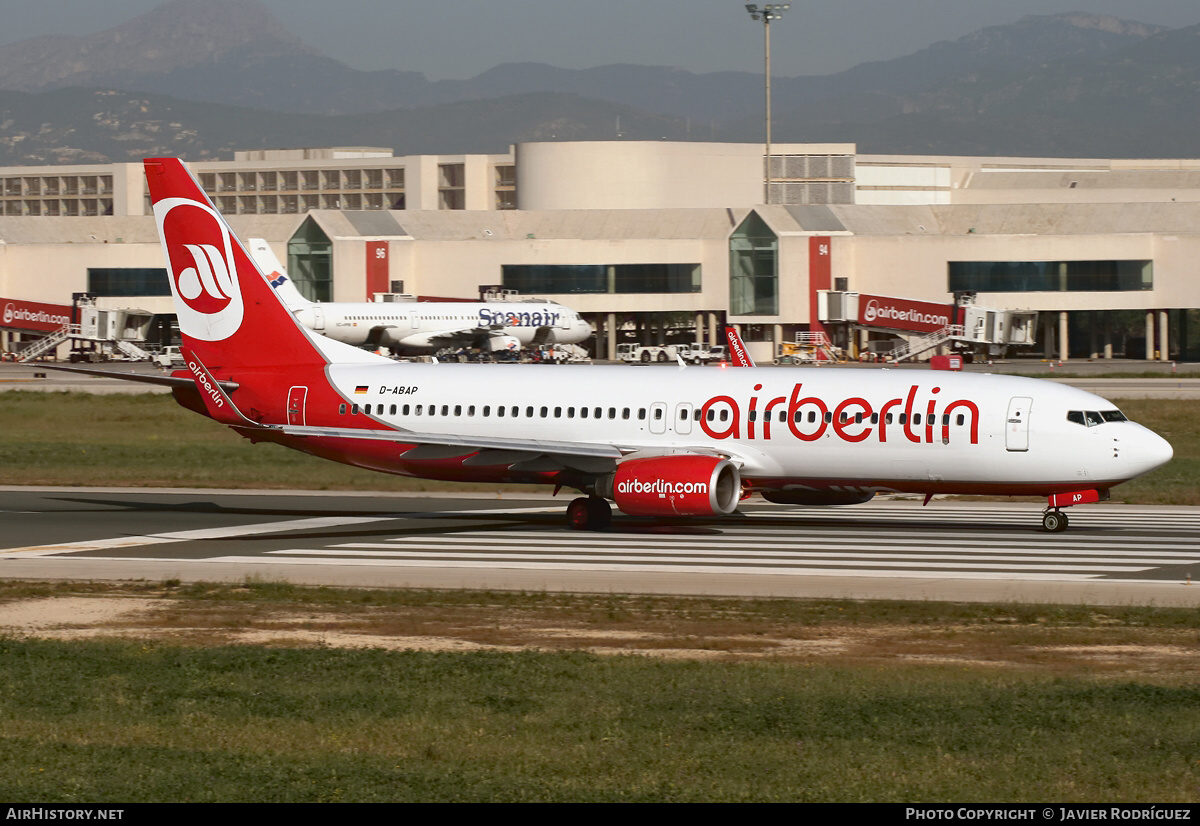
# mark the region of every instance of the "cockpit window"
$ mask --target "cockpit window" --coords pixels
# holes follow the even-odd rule
[[[1067,416],[1068,421],[1089,427],[1097,426],[1109,421],[1122,421],[1127,419],[1118,411],[1107,411],[1103,414],[1097,411],[1068,411]],[[1114,417],[1120,418],[1109,418]]]

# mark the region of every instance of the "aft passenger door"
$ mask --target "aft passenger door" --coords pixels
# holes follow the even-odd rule
[[[1006,450],[1011,451],[1027,451],[1029,440],[1029,420],[1032,403],[1032,397],[1012,397],[1010,401],[1006,418],[1005,430],[1006,434]]]
[[[287,405],[287,416],[289,425],[296,425],[303,426],[306,424],[305,419],[305,407],[307,390],[307,386],[294,386],[289,389]]]

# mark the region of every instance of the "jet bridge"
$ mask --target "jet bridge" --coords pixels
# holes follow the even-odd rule
[[[884,361],[897,362],[912,358],[947,343],[956,351],[986,357],[1002,356],[1012,346],[1031,346],[1036,342],[1037,311],[1003,309],[977,306],[973,292],[960,294],[952,305],[899,297],[873,295],[844,291],[818,291],[818,319],[824,323],[845,325],[848,331],[863,330],[891,334],[897,337],[892,343],[881,342],[872,352]]]

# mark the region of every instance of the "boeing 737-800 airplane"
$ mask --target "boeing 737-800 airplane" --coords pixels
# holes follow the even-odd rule
[[[177,159],[149,159],[145,166],[179,319],[187,368],[159,380],[172,385],[178,402],[256,441],[275,442],[316,456],[394,474],[479,482],[532,482],[580,490],[567,512],[575,528],[602,528],[611,518],[609,499],[627,514],[664,518],[710,517],[733,513],[740,499],[757,492],[771,502],[818,505],[863,503],[880,491],[1047,496],[1042,525],[1053,532],[1067,527],[1062,507],[1105,499],[1109,488],[1161,466],[1172,457],[1171,445],[1093,394],[1043,380],[937,371],[740,369],[720,371],[666,367],[647,373],[620,366],[554,367],[398,363],[315,334],[293,316],[185,167]]]
[[[522,300],[491,302],[403,302],[318,303],[309,301],[302,296],[265,240],[251,237],[249,251],[258,267],[267,277],[287,306],[304,326],[333,339],[357,346],[388,347],[402,353],[427,352],[443,348],[469,346],[492,352],[535,346],[549,347],[582,342],[592,335],[591,325],[576,312],[557,303],[540,300]]]

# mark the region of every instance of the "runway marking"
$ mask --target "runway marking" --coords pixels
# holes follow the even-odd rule
[[[285,555],[402,560],[455,560],[467,562],[497,564],[502,568],[510,562],[563,562],[576,561],[589,568],[596,562],[636,563],[640,569],[647,560],[670,563],[674,567],[682,566],[719,567],[730,563],[730,556],[744,561],[738,567],[776,569],[789,566],[783,561],[768,561],[764,555],[732,555],[717,551],[703,554],[669,554],[649,552],[641,555],[626,553],[591,553],[583,557],[578,554],[523,554],[521,546],[510,546],[514,553],[473,553],[466,549],[458,552],[350,551],[321,549],[296,549],[269,551],[270,555]],[[862,553],[841,553],[830,564],[883,567],[920,568],[944,567],[942,560],[955,560],[955,569],[1003,568],[1013,570],[1077,571],[1081,565],[1036,564],[986,564],[1005,557],[932,556],[899,557]],[[1098,564],[1108,560],[1087,560],[1097,564],[1088,566],[1089,570],[1107,572],[1135,572],[1149,570],[1154,564],[1149,560],[1139,561],[1143,564],[1113,565]],[[799,557],[808,560],[822,555],[816,553],[802,554],[777,554],[779,560]]]
[[[34,557],[93,550],[117,549],[165,543],[195,540],[229,538],[384,521],[394,518],[390,517],[323,517],[217,528],[172,532],[153,535],[139,535],[47,545],[0,550],[0,555],[11,558]]]
[[[331,541],[329,537],[298,538],[306,547],[281,548],[277,540],[260,554],[170,560],[175,564],[229,562],[263,565],[318,565],[355,567],[596,572],[824,576],[950,580],[1169,583],[1185,578],[1151,579],[1154,569],[1200,565],[1200,510],[1182,508],[1090,510],[1071,514],[1075,532],[1054,535],[1038,530],[1037,510],[1030,507],[987,508],[953,504],[923,508],[902,505],[865,506],[854,509],[753,509],[740,518],[701,520],[673,528],[619,516],[612,532],[578,532],[541,520],[521,520],[521,514],[562,513],[558,504],[534,507],[404,512],[368,517],[330,517],[12,549],[0,557],[47,556],[189,540],[217,539],[367,523],[392,522],[382,538],[359,542]],[[428,520],[447,520],[483,516],[516,524],[489,529],[492,519],[432,530]]]

